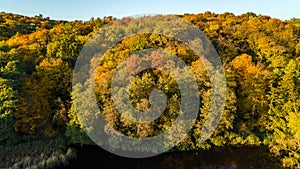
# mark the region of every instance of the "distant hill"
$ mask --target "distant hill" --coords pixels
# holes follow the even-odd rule
[[[43,28],[50,29],[55,25],[66,21],[60,21],[52,20],[48,17],[44,18],[42,14],[32,17],[25,16],[16,14],[1,12],[0,13],[0,40],[5,40],[11,37],[17,33],[17,32],[21,34],[27,34],[32,33],[38,30]]]

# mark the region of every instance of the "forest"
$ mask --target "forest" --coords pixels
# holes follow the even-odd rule
[[[197,118],[189,135],[171,150],[180,151],[210,150],[214,147],[266,147],[271,154],[280,159],[280,166],[266,166],[262,168],[300,168],[300,19],[294,18],[284,21],[264,15],[260,15],[250,12],[237,16],[231,13],[217,14],[210,12],[195,14],[177,15],[190,22],[201,30],[213,44],[221,59],[226,77],[226,100],[225,107],[218,125],[211,137],[203,143],[197,140],[210,108],[211,90],[211,83],[206,69],[201,60],[186,46],[172,38],[159,35],[145,34],[129,37],[124,39],[109,51],[96,69],[95,76],[95,93],[99,108],[108,123],[114,128],[128,136],[138,138],[152,137],[168,129],[179,113],[180,96],[178,83],[165,72],[154,69],[142,71],[135,76],[130,84],[130,102],[138,110],[148,110],[150,103],[148,96],[152,88],[159,88],[166,93],[168,101],[164,114],[152,123],[143,125],[130,122],[120,116],[111,98],[111,79],[115,70],[120,62],[129,55],[146,48],[161,48],[182,58],[193,73],[199,89],[200,105]],[[72,145],[91,145],[95,144],[85,133],[76,115],[74,99],[86,84],[81,83],[80,78],[72,91],[72,79],[77,58],[81,50],[90,37],[102,27],[117,20],[111,16],[100,18],[92,18],[88,21],[77,20],[73,21],[54,20],[41,14],[34,17],[29,17],[16,14],[0,12],[0,161],[0,168],[56,168],[60,166],[67,166],[78,154]],[[129,22],[135,18],[126,17],[119,20],[120,29],[113,30],[111,35],[112,40],[116,35],[135,28],[126,28],[125,22]],[[155,61],[150,64],[165,64],[159,53],[151,52],[151,56]],[[130,62],[143,64],[144,60],[136,55],[130,58]],[[114,148],[120,146],[117,140],[109,140]],[[94,59],[89,63],[91,67],[97,65],[100,60]],[[129,64],[124,67],[134,72],[137,68]]]

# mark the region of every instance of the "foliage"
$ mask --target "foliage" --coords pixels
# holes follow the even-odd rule
[[[149,95],[152,89],[158,88],[165,92],[168,100],[166,111],[155,122],[144,125],[133,123],[121,117],[115,107],[111,98],[111,79],[116,68],[128,56],[143,49],[152,48],[159,48],[178,56],[187,64],[192,71],[198,84],[200,100],[200,108],[192,130],[186,138],[175,149],[182,150],[208,149],[214,146],[224,147],[230,145],[240,146],[259,145],[266,144],[275,155],[281,158],[284,167],[299,168],[300,162],[300,117],[299,113],[300,97],[300,26],[299,19],[295,18],[285,21],[249,12],[238,16],[231,13],[217,14],[207,12],[198,14],[186,14],[181,17],[191,22],[202,30],[214,45],[222,60],[226,74],[227,82],[227,91],[226,105],[219,124],[212,136],[202,145],[197,139],[201,133],[201,129],[210,109],[211,93],[211,83],[206,69],[200,59],[186,46],[175,39],[155,34],[141,34],[126,38],[107,52],[103,60],[94,73],[96,82],[95,92],[100,110],[110,124],[124,134],[133,137],[141,138],[154,136],[168,129],[179,113],[180,93],[177,81],[164,71],[152,69],[142,71],[133,78],[129,86],[131,104],[141,111],[148,111],[150,104]],[[71,92],[73,69],[78,55],[83,45],[100,27],[115,20],[113,17],[93,18],[89,21],[55,21],[41,15],[30,17],[1,12],[0,17],[0,145],[16,144],[20,141],[35,139],[45,139],[62,137],[73,144],[94,144],[85,134],[75,112],[73,98],[78,96],[78,91],[87,84],[77,84]],[[26,153],[19,157],[10,157],[16,155],[10,150],[6,159],[3,154],[6,167],[14,163],[7,158],[15,159],[15,164],[39,168],[47,165],[50,166],[58,161],[64,162],[66,157],[55,154],[54,150],[35,150],[31,153],[27,147]],[[111,31],[109,40],[113,41],[126,32],[134,32],[135,27],[127,27],[126,22],[130,22],[133,18],[128,17],[114,23],[119,27]],[[125,65],[126,69],[133,72],[138,71],[141,65],[146,64],[146,60],[134,54]],[[159,52],[151,52],[152,65],[162,65],[169,66],[172,62],[167,63]],[[95,59],[83,68],[99,65],[99,60]],[[39,141],[17,146],[18,151],[24,146],[26,147]],[[47,153],[42,157],[37,157],[35,153]],[[10,147],[0,151],[0,153],[7,152]],[[42,149],[44,142],[37,146]],[[34,161],[31,157],[39,158]],[[117,93],[121,96],[123,91]],[[69,143],[64,142],[64,146]]]

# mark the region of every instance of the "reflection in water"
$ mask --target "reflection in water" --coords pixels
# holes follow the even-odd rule
[[[115,169],[113,168],[120,169],[238,169],[261,169],[272,169],[281,168],[280,160],[270,154],[266,147],[245,147],[239,148],[235,147],[221,148],[213,148],[208,151],[199,151],[175,152],[165,153],[154,157],[142,159],[133,159],[117,156],[107,152],[97,146],[76,146],[78,153],[78,158],[70,162],[70,165],[66,168],[75,169]]]

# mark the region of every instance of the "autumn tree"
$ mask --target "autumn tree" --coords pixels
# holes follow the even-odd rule
[[[15,126],[16,131],[33,135],[41,136],[42,135],[49,137],[54,136],[56,132],[54,127],[55,125],[62,126],[66,125],[67,118],[67,110],[69,107],[69,105],[71,86],[70,80],[72,75],[71,71],[66,63],[63,63],[61,59],[52,59],[46,59],[39,64],[36,68],[36,72],[34,73],[32,77],[26,77],[22,85],[25,91],[21,96],[20,107],[19,112],[15,115],[18,119]]]
[[[268,129],[273,132],[269,137],[271,142],[270,143],[271,150],[278,155],[283,157],[282,161],[284,166],[294,168],[299,168],[300,162],[299,164],[300,155],[299,124],[299,98],[300,94],[299,92],[300,74],[298,66],[294,60],[290,60],[286,67],[282,69],[276,69],[274,73],[278,76],[278,80],[274,83],[269,95],[269,105],[268,116],[270,121]]]

